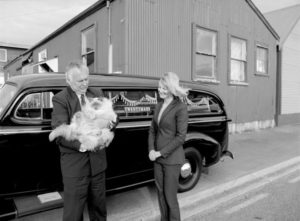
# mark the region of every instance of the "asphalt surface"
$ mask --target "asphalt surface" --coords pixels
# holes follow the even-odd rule
[[[188,218],[183,221],[253,221],[257,220],[270,221],[300,221],[300,212],[299,208],[300,202],[300,193],[299,189],[300,185],[300,161],[296,167],[289,167],[280,172],[268,177],[268,183],[266,179],[260,179],[242,186],[241,188],[235,189],[213,198],[213,202],[216,204],[224,199],[227,201],[209,210],[202,212]],[[205,204],[201,204],[201,208],[205,207]],[[233,193],[236,197],[232,198]],[[243,194],[238,194],[239,192],[243,192]]]
[[[230,139],[229,150],[234,154],[234,159],[226,158],[214,166],[210,167],[207,174],[203,174],[197,186],[189,192],[178,194],[179,202],[182,216],[182,220],[186,220],[197,210],[197,206],[208,197],[227,191],[231,188],[266,175],[270,173],[274,173],[284,167],[300,161],[300,125],[288,125],[273,128],[230,135]],[[157,200],[154,186],[150,184],[146,186],[124,192],[107,196],[108,221],[133,221],[142,221],[159,220],[159,213]],[[62,214],[62,208],[19,219],[17,220],[32,221],[61,220]],[[89,220],[87,214],[85,214],[85,221]]]

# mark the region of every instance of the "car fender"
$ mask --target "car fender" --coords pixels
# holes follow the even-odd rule
[[[201,153],[204,158],[203,162],[204,166],[209,166],[214,164],[218,162],[221,156],[221,146],[219,142],[213,138],[203,133],[197,132],[188,132],[186,136],[185,142],[184,146],[188,146],[191,144],[193,144],[197,150]],[[212,150],[211,146],[212,147],[214,148]],[[208,148],[209,145],[209,150]]]

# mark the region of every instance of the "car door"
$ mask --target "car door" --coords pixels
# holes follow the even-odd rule
[[[53,95],[58,90],[34,89],[22,93],[12,105],[2,121],[0,127],[0,172],[1,176],[0,189],[0,194],[18,194],[32,192],[42,192],[46,190],[61,188],[61,176],[59,158],[59,151],[55,143],[50,143],[48,139],[49,132],[51,131],[51,119],[52,103],[51,99]]]
[[[107,173],[107,178],[108,190],[140,183],[153,179],[153,167],[152,163],[148,158],[148,132],[157,100],[157,93],[155,89],[129,88],[123,88],[121,89],[104,89],[104,94],[112,100],[114,105],[114,109],[118,115],[119,119],[119,123],[115,132],[115,137],[111,144],[107,149],[108,166]]]

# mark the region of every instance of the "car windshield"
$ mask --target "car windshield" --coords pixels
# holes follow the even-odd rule
[[[17,88],[15,86],[8,84],[4,84],[2,88],[0,90],[0,115],[2,115],[2,113],[5,108],[14,96],[16,94]]]

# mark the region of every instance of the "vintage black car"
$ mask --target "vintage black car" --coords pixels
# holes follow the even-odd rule
[[[62,206],[62,184],[59,158],[60,154],[55,142],[49,142],[48,137],[51,128],[52,96],[61,90],[66,86],[64,73],[36,74],[14,77],[8,80],[0,90],[0,219],[9,219]],[[149,127],[155,106],[159,99],[157,90],[158,78],[135,77],[122,75],[92,74],[90,78],[90,86],[102,89],[105,95],[113,101],[115,110],[119,117],[119,123],[115,132],[115,138],[107,150],[108,163],[107,178],[107,190],[112,191],[153,181],[152,163],[148,158],[147,140]],[[186,158],[186,163],[182,166],[179,191],[183,192],[191,189],[197,184],[203,167],[207,167],[218,162],[222,156],[231,155],[228,149],[228,119],[222,100],[214,93],[196,84],[185,82],[181,83],[192,89],[185,101],[188,105],[189,117],[188,132],[184,146]]]

